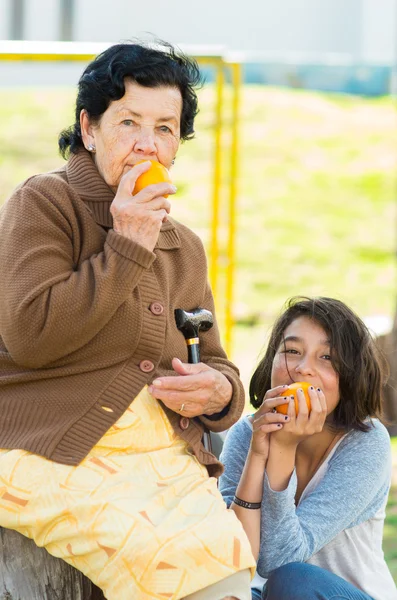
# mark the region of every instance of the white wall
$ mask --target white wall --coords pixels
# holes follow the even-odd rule
[[[255,50],[279,52],[297,51],[314,53],[319,52],[358,52],[360,45],[360,16],[362,0],[197,0],[154,0],[148,1],[114,0],[110,3],[96,0],[80,0],[77,4],[75,27],[75,40],[116,41],[150,32],[174,43],[195,44],[223,44],[235,50]]]
[[[7,39],[9,36],[9,30],[10,16],[11,4],[9,0],[0,0],[0,39]]]
[[[379,60],[396,62],[397,0],[75,0],[75,11],[73,27],[73,38],[78,41],[117,41],[134,37],[147,38],[148,32],[171,42],[186,44],[220,44],[236,50],[282,54],[294,52],[317,56],[327,53],[349,54],[354,60]],[[59,38],[60,0],[25,0],[24,38],[28,39],[55,40]],[[12,0],[0,0],[0,39],[9,37],[9,25]]]
[[[397,61],[397,4],[396,0],[363,0],[363,16],[362,27],[361,50],[362,57],[370,61],[377,61],[382,62],[386,59],[391,59],[395,64]]]
[[[24,36],[24,39],[31,40],[39,40],[46,41],[57,40],[59,36],[60,8],[60,4],[58,0],[25,0]]]

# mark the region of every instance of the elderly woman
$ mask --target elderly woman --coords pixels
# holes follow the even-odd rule
[[[110,600],[197,599],[249,598],[250,569],[255,565],[246,535],[234,513],[225,508],[214,477],[221,473],[221,464],[202,446],[203,427],[220,432],[238,421],[245,399],[238,373],[221,348],[217,325],[201,335],[201,363],[188,365],[186,343],[175,324],[174,309],[202,307],[214,311],[202,244],[194,233],[170,217],[171,198],[177,189],[170,183],[156,183],[133,195],[135,182],[156,160],[169,169],[174,160],[181,140],[192,138],[197,105],[195,89],[200,79],[197,64],[167,46],[160,50],[137,44],[119,44],[108,49],[88,66],[79,81],[75,124],[60,135],[59,144],[62,154],[69,157],[66,165],[50,173],[33,176],[17,188],[2,210],[0,224],[0,470],[1,474],[0,525],[17,530],[85,573]]]

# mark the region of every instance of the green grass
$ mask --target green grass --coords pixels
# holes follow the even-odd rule
[[[397,159],[395,106],[391,98],[372,99],[252,86],[246,86],[243,91],[238,187],[238,223],[234,313],[237,319],[232,357],[239,366],[246,385],[265,342],[269,327],[287,298],[294,294],[335,296],[345,301],[362,316],[375,315],[393,316],[396,297],[395,264],[396,169]],[[72,123],[75,91],[71,89],[0,89],[0,203],[4,201],[18,183],[28,176],[57,167],[61,161],[57,152],[57,135],[62,128]],[[196,230],[208,247],[213,153],[214,89],[209,85],[200,94],[201,111],[196,124],[196,140],[182,144],[173,173],[179,193],[173,201],[172,214]],[[384,539],[386,557],[397,583],[397,481],[390,495]],[[220,267],[221,284],[216,298],[222,327],[225,258],[223,254]],[[228,182],[229,160],[226,152],[223,158],[223,184]],[[225,242],[228,216],[224,208],[220,239]],[[225,124],[230,124],[231,115],[228,109]],[[394,455],[397,456],[397,440],[393,440]],[[223,140],[228,143],[230,135],[226,132]]]

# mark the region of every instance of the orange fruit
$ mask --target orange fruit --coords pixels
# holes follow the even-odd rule
[[[139,192],[146,187],[150,185],[163,182],[167,182],[172,183],[168,169],[160,163],[153,160],[149,162],[152,162],[151,166],[148,171],[140,175],[136,181],[135,186],[133,192],[133,196]],[[142,160],[135,164],[146,162],[148,160]],[[168,194],[163,196],[167,198]]]
[[[294,396],[295,404],[295,410],[297,415],[298,413],[299,405],[298,407],[297,389],[300,388],[303,390],[309,412],[310,412],[311,408],[311,403],[309,395],[308,390],[311,385],[310,383],[304,381],[302,382],[295,382],[289,385],[287,389],[280,394],[280,396]],[[276,407],[276,411],[282,414],[286,415],[288,410],[288,404],[283,404]]]

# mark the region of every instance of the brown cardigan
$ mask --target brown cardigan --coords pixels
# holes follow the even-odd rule
[[[17,189],[0,212],[0,447],[25,449],[64,464],[77,465],[123,413],[145,384],[150,384],[157,376],[175,374],[171,367],[171,359],[176,356],[187,363],[186,344],[174,321],[174,308],[192,309],[198,306],[214,311],[213,299],[207,280],[207,269],[203,247],[199,239],[191,230],[171,219],[163,224],[154,253],[114,232],[109,208],[114,194],[98,173],[89,153],[83,150],[71,157],[66,165],[58,170],[30,178]],[[201,360],[225,374],[233,385],[232,403],[219,415],[188,420],[163,406],[177,435],[187,441],[200,462],[206,465],[211,475],[220,475],[221,466],[214,456],[206,451],[201,443],[203,423],[212,431],[221,431],[230,427],[241,415],[244,404],[244,392],[235,366],[228,361],[220,344],[217,324],[211,330],[201,334]]]

